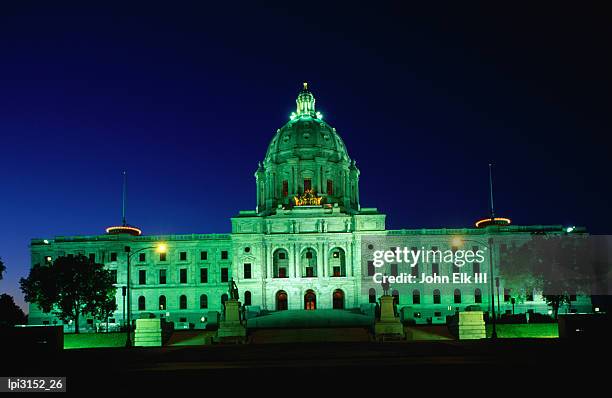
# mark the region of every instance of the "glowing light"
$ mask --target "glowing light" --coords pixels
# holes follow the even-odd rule
[[[162,243],[157,246],[156,251],[159,253],[166,253],[167,251],[167,245]]]
[[[45,240],[43,240],[44,245],[45,244],[49,244],[49,242],[46,238]]]
[[[566,229],[566,233],[570,233],[574,231],[576,227],[574,226],[570,226],[572,227],[567,227]]]
[[[296,206],[316,206],[321,205],[321,201],[322,199],[321,197],[317,197],[312,190],[306,190],[303,195],[294,197],[294,201]]]
[[[595,307],[594,310],[595,312],[599,312],[600,311],[599,307]]]
[[[126,234],[137,235],[137,236],[142,234],[142,231],[138,228],[130,226],[124,225],[126,226],[114,226],[106,228],[106,232],[110,234],[119,234],[124,233]]]
[[[323,118],[323,116],[321,112],[316,112],[316,116],[317,118],[322,120]]]
[[[463,242],[463,239],[460,237],[454,237],[452,240],[452,245],[455,246],[462,246]]]
[[[548,310],[548,314],[551,315],[552,315],[553,311],[552,310]]]
[[[505,225],[511,224],[511,219],[507,218],[499,217],[492,218],[494,219],[489,218],[478,220],[475,224],[476,228],[478,228],[482,225],[485,224],[485,226],[491,224],[507,224]]]
[[[290,120],[295,120],[297,117],[296,113],[294,112],[293,111],[290,115]]]
[[[46,256],[45,259],[47,262],[51,262],[52,259],[51,256]]]
[[[202,323],[205,322],[205,318],[203,315],[200,320]]]

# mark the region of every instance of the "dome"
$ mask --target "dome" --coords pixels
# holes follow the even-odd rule
[[[297,110],[291,116],[291,120],[276,132],[269,145],[264,163],[272,162],[279,163],[289,159],[309,160],[319,157],[335,162],[350,161],[345,145],[335,129],[323,120],[320,112],[316,112],[314,95],[309,90],[306,83],[296,99]]]
[[[269,145],[264,162],[269,162],[280,163],[289,159],[309,160],[319,157],[335,162],[350,161],[345,145],[335,129],[325,122],[319,119],[308,117],[300,117],[290,121],[276,132]]]
[[[358,187],[359,171],[354,162],[349,157],[345,144],[334,128],[323,120],[323,115],[315,110],[315,98],[305,82],[296,99],[296,111],[292,113],[289,121],[274,134],[269,145],[263,162],[259,164],[255,174],[257,186],[257,213],[262,214],[272,214],[279,206],[287,208],[307,202],[320,203],[324,205],[338,204],[346,212],[359,211],[359,194]],[[302,201],[303,196],[313,199],[309,201]]]

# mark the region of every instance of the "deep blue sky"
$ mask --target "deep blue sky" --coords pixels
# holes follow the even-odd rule
[[[610,233],[610,158],[611,110],[610,13],[595,9],[561,7],[553,2],[543,9],[484,8],[459,6],[424,9],[392,3],[369,8],[300,1],[295,9],[230,4],[225,9],[167,2],[163,6],[148,2],[103,7],[18,4],[0,6],[0,255],[9,269],[0,287],[23,303],[17,280],[29,271],[29,238],[102,233],[107,225],[120,222],[121,170],[129,170],[128,222],[142,227],[146,234],[230,232],[230,216],[255,207],[254,171],[276,129],[287,121],[302,82],[307,80],[327,121],[337,128],[361,171],[361,203],[387,213],[388,228],[462,227],[487,214],[487,162],[494,161],[497,214],[511,217],[516,224],[582,224],[595,233]]]

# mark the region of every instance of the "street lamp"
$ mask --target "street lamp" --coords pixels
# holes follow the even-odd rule
[[[126,285],[127,303],[127,323],[126,327],[127,331],[126,347],[128,348],[132,346],[131,335],[131,295],[130,291],[131,279],[131,271],[130,261],[132,256],[136,254],[145,250],[155,249],[159,253],[165,253],[167,250],[167,245],[162,243],[157,246],[147,247],[132,252],[130,246],[125,246],[124,250],[127,254],[127,281]]]
[[[496,340],[497,336],[496,323],[495,300],[495,294],[493,284],[494,275],[493,274],[493,237],[490,237],[487,244],[482,241],[471,239],[464,239],[460,237],[454,237],[452,241],[453,245],[459,246],[463,243],[467,242],[471,242],[483,245],[489,249],[490,259],[489,263],[490,267],[489,277],[489,281],[491,296],[492,325],[492,333],[491,338]]]

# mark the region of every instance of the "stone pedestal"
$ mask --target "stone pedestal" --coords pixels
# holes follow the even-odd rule
[[[482,339],[486,338],[486,333],[485,324],[482,311],[470,311],[458,313],[457,323],[452,325],[454,334],[461,340],[470,339]]]
[[[134,346],[151,346],[158,347],[162,346],[162,334],[161,319],[136,319],[136,327],[134,335]]]
[[[375,336],[378,341],[390,340],[398,340],[404,338],[404,329],[399,317],[396,317],[394,312],[393,297],[391,296],[382,296],[381,298],[380,319],[375,322]]]
[[[217,341],[222,342],[226,341],[239,342],[244,342],[246,339],[246,327],[240,319],[240,303],[238,300],[230,299],[225,302],[225,319],[220,322],[217,334]]]

